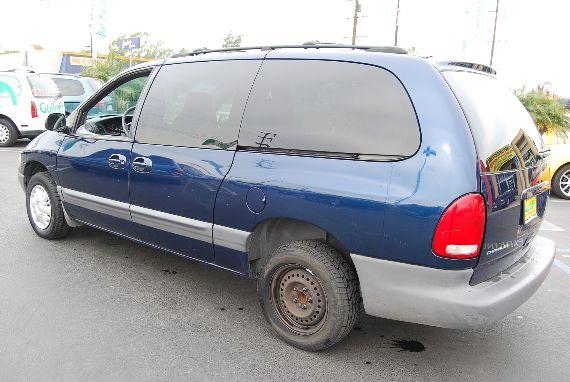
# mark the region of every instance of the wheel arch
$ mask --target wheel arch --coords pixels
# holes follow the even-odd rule
[[[5,114],[0,113],[0,119],[4,119],[12,123],[16,130],[19,138],[20,136],[21,138],[21,133],[17,124],[12,118]]]
[[[265,261],[274,250],[283,245],[298,240],[318,240],[324,242],[332,247],[348,260],[350,264],[354,267],[349,250],[331,233],[319,226],[307,221],[293,218],[283,217],[274,217],[263,220],[256,224],[248,240],[247,246],[248,250],[248,258],[251,276],[257,277]]]
[[[552,172],[552,180],[556,176],[559,170],[563,167],[567,165],[570,165],[570,161],[566,161],[568,162],[563,162],[559,163],[557,167],[556,168],[551,170]]]
[[[37,173],[42,172],[49,172],[48,168],[44,164],[37,160],[30,160],[25,164],[23,173],[24,175],[24,186],[28,186],[27,185],[31,177]]]
[[[14,120],[12,118],[5,114],[0,113],[0,119],[5,119],[9,121],[15,126],[19,133],[19,129],[18,126]]]

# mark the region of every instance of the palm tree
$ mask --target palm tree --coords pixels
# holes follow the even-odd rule
[[[531,115],[541,134],[564,134],[570,131],[570,119],[567,114],[568,112],[564,105],[544,92],[538,91],[525,92],[523,88],[515,91],[515,94]]]

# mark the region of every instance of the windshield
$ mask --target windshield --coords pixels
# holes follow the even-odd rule
[[[53,80],[47,77],[36,75],[26,76],[30,85],[33,96],[37,98],[50,98],[55,97],[59,94],[59,90]]]
[[[471,129],[479,156],[483,162],[482,171],[497,172],[536,166],[539,152],[542,148],[542,142],[539,132],[530,115],[513,93],[502,81],[488,75],[462,71],[444,71],[443,75],[451,87],[461,105]]]
[[[79,80],[73,79],[64,78],[56,77],[52,77],[53,81],[54,81],[61,92],[62,96],[79,96],[84,95],[85,91],[82,84]]]

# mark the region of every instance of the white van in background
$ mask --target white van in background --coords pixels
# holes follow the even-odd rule
[[[47,76],[24,70],[14,70],[12,71],[0,71],[0,148],[14,145],[17,139],[23,137],[34,137],[45,131],[45,120],[50,113],[65,113],[64,102],[54,81]]]

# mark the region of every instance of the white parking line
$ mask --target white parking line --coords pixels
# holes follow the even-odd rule
[[[554,259],[554,265],[569,275],[570,275],[570,266],[567,265],[561,261],[557,259]]]
[[[543,220],[542,225],[541,223],[540,231],[552,231],[559,232],[566,231],[562,228],[561,228],[546,220]]]

